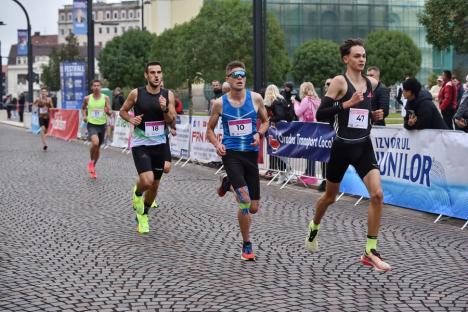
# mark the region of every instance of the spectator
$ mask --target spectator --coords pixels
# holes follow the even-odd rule
[[[452,79],[452,73],[448,70],[444,70],[442,75],[444,83],[439,93],[438,97],[440,105],[440,109],[444,120],[448,128],[454,130],[453,123],[453,118],[455,111],[457,103],[457,91],[453,84]]]
[[[19,95],[18,104],[18,108],[19,122],[21,122],[22,124],[23,120],[24,112],[26,100],[25,93],[23,92]]]
[[[315,114],[317,110],[320,105],[321,101],[316,92],[314,85],[310,82],[303,82],[300,87],[299,96],[302,99],[301,102],[295,101],[294,108],[296,116],[299,118],[299,121],[306,122],[315,122],[316,120]],[[311,177],[315,177],[315,161],[307,159],[307,166],[304,175],[307,177],[301,177],[302,182],[307,185],[308,184],[315,184],[318,180],[315,178],[309,178]]]
[[[455,109],[460,105],[462,94],[463,96],[464,90],[463,86],[461,82],[457,77],[453,76],[452,79],[452,81],[456,90],[457,105]]]
[[[269,120],[270,122],[270,126],[274,126],[275,123],[281,121],[292,121],[292,115],[287,113],[290,106],[284,98],[280,93],[278,88],[272,84],[266,88],[265,93],[264,104],[270,117]],[[286,163],[278,157],[270,155],[270,170],[267,171],[266,175],[271,177],[274,171],[286,171]],[[282,172],[279,177],[278,183],[283,183],[286,178]]]
[[[17,108],[18,102],[17,98],[13,97],[10,102],[11,112],[11,117],[12,119],[16,119],[17,117]]]
[[[301,100],[297,98],[296,99],[297,93],[294,89],[294,84],[291,82],[286,82],[284,85],[284,87],[280,94],[281,94],[288,104],[291,105],[293,104],[293,98],[299,101]]]
[[[325,162],[321,162],[322,176],[322,181],[319,186],[318,189],[319,192],[324,192],[326,188],[326,167],[327,163]],[[323,87],[323,97],[326,93],[327,92],[332,80],[332,78],[327,78]]]
[[[404,127],[409,130],[436,129],[448,129],[445,123],[433,102],[431,94],[427,91],[421,89],[421,84],[414,78],[408,78],[403,84],[403,96],[407,99],[406,110],[406,115],[404,119]]]
[[[379,82],[374,92],[371,104],[372,112],[377,110],[382,109],[384,114],[384,118],[388,117],[389,111],[390,91],[380,80],[380,69],[375,66],[370,66],[367,71],[367,76],[372,77]],[[378,121],[373,121],[373,125],[385,126],[385,120],[383,119]]]
[[[125,101],[125,99],[121,91],[121,89],[120,87],[116,87],[114,90],[112,100],[112,110],[115,111],[120,111],[121,108]]]
[[[212,88],[213,96],[210,100],[209,102],[208,111],[209,115],[211,114],[211,110],[214,100],[222,96],[223,94],[222,88],[220,83],[219,80],[213,80],[211,84]]]
[[[455,129],[463,131],[467,133],[468,133],[468,77],[467,75],[466,80],[467,82],[463,85],[464,91],[462,98],[461,97],[461,102],[454,116]]]
[[[396,102],[399,104],[400,108],[401,116],[404,117],[406,116],[405,109],[407,99],[404,98],[403,93],[403,88],[402,86],[403,82],[412,77],[409,75],[405,75],[405,77],[403,81],[400,84],[397,89],[397,95],[395,98]],[[398,109],[396,106],[396,110],[398,111]]]
[[[6,96],[5,103],[4,103],[7,113],[7,119],[11,119],[12,115],[11,117],[12,103],[11,105],[12,99],[12,95],[10,94]]]
[[[437,108],[440,110],[439,105],[438,95],[443,84],[443,80],[442,76],[438,76],[437,80],[437,84],[431,87],[430,92],[432,96],[433,101]]]

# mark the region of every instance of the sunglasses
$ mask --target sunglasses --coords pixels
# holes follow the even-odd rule
[[[247,77],[246,76],[246,72],[243,70],[239,70],[232,72],[227,75],[234,79],[243,78]]]
[[[329,82],[327,82],[326,85],[328,86],[332,83]]]

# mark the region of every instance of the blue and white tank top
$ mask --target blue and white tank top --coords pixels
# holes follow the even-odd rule
[[[257,113],[254,107],[250,91],[247,90],[245,100],[242,106],[238,107],[233,107],[229,101],[227,95],[223,95],[222,100],[222,115],[223,135],[222,144],[225,144],[226,150],[243,151],[258,151],[258,146],[250,146],[253,141],[253,136],[257,131],[256,127]]]

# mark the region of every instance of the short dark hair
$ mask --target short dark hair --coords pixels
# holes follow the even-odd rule
[[[162,66],[160,62],[158,61],[151,61],[153,62],[148,62],[145,66],[145,72],[148,73],[148,69],[150,66],[159,65],[161,68],[162,70]]]
[[[408,78],[408,79],[404,81],[402,85],[404,90],[409,91],[411,91],[417,97],[421,89],[421,85],[417,79],[415,78]]]
[[[443,70],[443,74],[450,80],[452,79],[452,72],[449,70]]]
[[[372,70],[377,72],[380,73],[380,68],[376,66],[372,66],[368,67],[367,71],[368,69],[368,71]]]
[[[92,80],[92,83],[90,84],[99,83],[101,86],[102,84],[101,80],[97,79]]]
[[[240,61],[234,60],[236,61],[231,61],[231,62],[227,64],[226,69],[226,74],[229,74],[232,69],[238,67],[240,67],[244,69],[245,70],[246,68],[244,63]]]
[[[345,56],[350,54],[350,51],[353,46],[360,46],[364,47],[364,43],[362,39],[358,38],[354,39],[349,38],[351,39],[346,39],[343,44],[339,47],[340,53],[342,58]]]
[[[40,88],[40,91],[44,90],[48,91],[48,88],[44,86]]]

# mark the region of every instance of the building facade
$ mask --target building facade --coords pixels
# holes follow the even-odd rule
[[[101,1],[93,3],[93,12],[95,43],[96,46],[104,47],[106,43],[116,36],[122,35],[125,31],[136,29],[141,29],[141,12],[142,8],[140,0],[124,1],[118,3],[108,3]],[[73,24],[72,13],[73,5],[65,5],[64,8],[59,9],[58,14],[58,43],[66,43],[65,39],[69,34],[73,32]],[[78,43],[84,47],[87,43],[87,35],[78,35]]]

